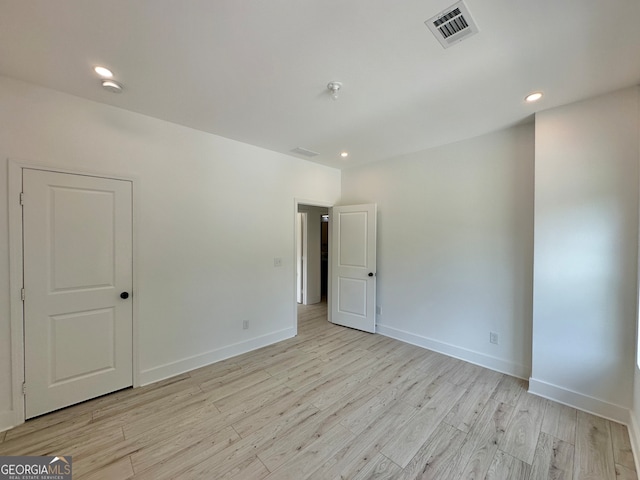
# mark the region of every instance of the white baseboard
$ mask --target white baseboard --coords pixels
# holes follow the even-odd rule
[[[477,365],[496,371],[527,380],[530,374],[530,368],[523,365],[453,345],[383,325],[378,324],[376,328],[377,333],[411,344],[418,346]]]
[[[635,464],[637,470],[640,463],[640,425],[638,424],[638,420],[632,411],[630,414],[630,421],[627,425]]]
[[[17,426],[24,422],[24,419],[18,419],[18,413],[14,410],[10,410],[6,411],[0,412],[0,432],[8,430]]]
[[[629,409],[618,405],[561,387],[542,381],[531,378],[529,380],[529,392],[536,395],[549,399],[610,420],[627,425],[631,425],[631,415]]]
[[[175,376],[216,362],[261,348],[295,336],[295,328],[288,328],[286,329],[227,346],[146,370],[139,372],[140,387]]]

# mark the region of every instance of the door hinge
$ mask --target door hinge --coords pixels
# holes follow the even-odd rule
[[[21,192],[19,195],[19,201],[21,206],[25,205],[24,204],[24,192]]]
[[[26,383],[25,381],[22,385],[22,394],[25,395],[26,395],[27,387],[26,388]]]
[[[23,287],[21,290],[21,300],[24,301],[25,301],[25,290]]]

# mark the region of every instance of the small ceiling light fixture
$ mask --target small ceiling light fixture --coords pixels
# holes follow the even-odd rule
[[[113,74],[108,68],[101,66],[94,66],[94,71],[100,76],[104,78],[113,78]]]
[[[542,92],[535,92],[526,96],[525,99],[526,102],[531,103],[537,101],[542,98],[543,94]]]
[[[112,80],[104,80],[102,83],[103,88],[108,91],[112,93],[121,93],[122,91],[122,86],[118,83]]]
[[[338,94],[340,90],[342,87],[342,83],[333,81],[328,83],[327,88],[330,92],[333,100],[337,100],[338,98]]]
[[[341,157],[343,158],[347,158],[349,155],[349,153],[345,151],[342,151],[340,154]]]

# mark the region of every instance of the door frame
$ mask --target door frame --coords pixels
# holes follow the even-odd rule
[[[294,228],[293,249],[292,255],[294,268],[293,269],[294,286],[293,293],[293,321],[294,337],[298,333],[297,310],[298,303],[297,300],[297,278],[297,269],[296,265],[297,261],[297,243],[298,239],[297,216],[299,205],[305,205],[317,207],[321,207],[331,209],[334,205],[333,203],[299,198],[294,198],[293,221]],[[329,307],[331,305],[330,288],[331,284],[330,259],[329,260],[328,288],[327,297],[327,303]],[[331,314],[328,311],[328,320]]]
[[[296,247],[297,251],[296,256],[296,295],[298,303],[303,304],[307,303],[307,248],[307,226],[308,216],[307,212],[297,212],[296,235]],[[298,289],[300,290],[300,294],[298,296]]]
[[[24,261],[23,238],[23,213],[19,198],[22,189],[23,169],[29,169],[126,181],[132,183],[132,283],[133,287],[132,304],[132,346],[133,388],[140,386],[139,373],[139,323],[139,306],[137,221],[139,204],[138,194],[140,179],[134,176],[125,176],[102,172],[73,170],[54,166],[35,164],[19,160],[8,159],[9,249],[9,277],[10,305],[12,398],[13,427],[25,422],[25,397],[22,392],[22,386],[25,381],[24,304],[21,298],[21,290],[24,284],[23,267]]]
[[[297,213],[295,227],[296,231],[295,242],[296,256],[295,263],[296,275],[295,279],[296,299],[298,304],[302,303],[303,299],[302,293],[303,291],[302,287],[303,267],[302,263],[303,253],[303,247],[301,239],[303,235],[302,228],[303,218],[302,213]]]

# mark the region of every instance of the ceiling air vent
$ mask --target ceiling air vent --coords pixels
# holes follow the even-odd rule
[[[450,7],[425,22],[425,23],[444,48],[447,48],[478,32],[477,26],[471,16],[468,9],[463,1],[459,1]]]
[[[300,147],[297,147],[293,149],[292,148],[291,152],[298,155],[304,156],[308,158],[311,158],[319,155],[319,153]]]

